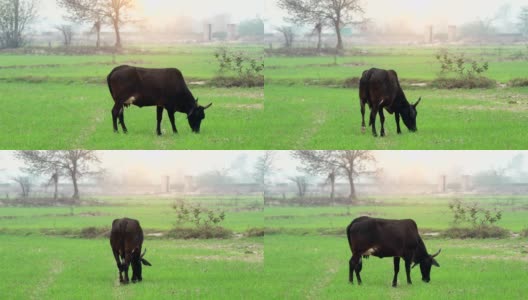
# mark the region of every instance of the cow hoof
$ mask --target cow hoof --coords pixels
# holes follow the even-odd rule
[[[379,135],[382,137],[386,136],[385,135],[385,133],[383,132]]]
[[[117,130],[112,131],[115,133],[119,133],[119,131]]]
[[[377,137],[378,135],[375,133],[373,133],[373,137]]]
[[[128,130],[123,130],[123,133],[126,134],[128,133]]]
[[[157,133],[158,136],[162,136],[162,133],[160,132]]]
[[[361,132],[364,133],[366,132],[366,127],[361,127]]]

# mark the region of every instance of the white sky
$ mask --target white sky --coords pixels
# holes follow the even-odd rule
[[[257,158],[262,155],[264,151],[99,151],[102,162],[101,166],[114,174],[139,174],[145,178],[149,178],[153,182],[157,182],[162,174],[176,178],[186,175],[196,175],[200,173],[228,168],[236,166],[239,158],[246,156],[247,169],[251,172]],[[525,157],[522,168],[528,172],[528,151],[374,151],[379,167],[383,169],[385,175],[392,178],[407,174],[423,178],[428,181],[435,182],[440,174],[447,174],[470,175],[480,171],[506,166],[515,154],[522,153]],[[291,157],[291,151],[276,151],[276,157],[275,166],[279,169],[277,178],[284,178],[298,174],[297,168],[300,163]],[[14,158],[12,151],[0,151],[0,182],[7,180],[12,176],[19,173],[22,163]]]
[[[138,13],[149,23],[155,23],[159,24],[163,27],[171,22],[172,18],[176,16],[188,16],[198,21],[220,14],[228,13],[232,16],[231,22],[239,22],[242,20],[254,18],[263,14],[264,8],[264,2],[269,0],[169,0],[137,0],[135,10]],[[67,23],[63,18],[67,13],[59,7],[58,7],[55,0],[40,0],[39,19],[40,29],[46,29],[53,28],[53,25]],[[54,24],[50,26],[47,24]]]
[[[382,23],[386,20],[406,20],[410,26],[416,30],[421,30],[425,25],[441,23],[457,25],[480,18],[484,18],[494,16],[499,7],[505,4],[511,4],[511,17],[516,19],[520,7],[528,4],[528,0],[509,0],[504,1],[496,0],[433,0],[429,1],[417,0],[361,0],[365,11],[365,17]],[[267,0],[265,18],[275,24],[283,24],[286,13],[276,6],[277,0]]]

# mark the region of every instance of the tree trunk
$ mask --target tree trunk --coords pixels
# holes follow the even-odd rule
[[[321,40],[322,30],[317,30],[318,35],[318,39],[317,48],[318,52],[320,52],[321,48],[322,41]]]
[[[350,188],[350,193],[349,197],[352,202],[353,203],[356,199],[356,195],[354,183],[352,174],[350,172],[347,177],[348,177]]]
[[[96,44],[96,48],[99,48],[100,46],[100,37],[101,27],[101,23],[102,22],[98,21],[95,23],[95,27],[97,36]]]
[[[58,177],[56,177],[54,181],[54,200],[57,200],[58,198]]]
[[[330,197],[332,201],[333,202],[335,195],[335,178],[331,178],[331,192]]]
[[[337,42],[336,49],[339,50],[343,50],[343,45],[341,33],[340,28],[340,19],[338,19],[338,20],[334,25],[337,37]]]
[[[73,169],[71,175],[74,188],[74,193],[72,197],[75,203],[75,201],[80,199],[80,198],[77,181],[77,161],[74,161],[73,164]]]
[[[116,37],[116,41],[115,46],[116,48],[120,48],[122,47],[121,42],[118,20],[119,19],[115,20],[114,21],[114,28]]]

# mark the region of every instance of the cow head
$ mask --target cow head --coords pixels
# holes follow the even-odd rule
[[[143,258],[146,252],[146,248],[143,253],[144,254],[140,254],[140,250],[137,248],[132,251],[132,256],[131,263],[133,274],[132,278],[132,282],[141,281],[142,281],[142,264],[149,266],[151,266],[151,265],[147,260]]]
[[[205,109],[209,108],[212,104],[213,103],[211,103],[204,107],[205,106],[200,106],[198,103],[198,99],[196,99],[196,105],[188,114],[188,121],[191,128],[193,132],[198,133],[200,132],[200,126],[202,121],[205,117]]]
[[[441,267],[438,263],[434,258],[440,253],[441,249],[439,249],[438,252],[432,255],[429,255],[420,261],[414,263],[413,268],[418,264],[420,264],[420,268],[422,275],[422,280],[427,283],[431,282],[430,281],[430,271],[432,266]]]
[[[400,113],[402,117],[404,123],[409,130],[413,132],[417,131],[416,121],[417,115],[417,109],[416,109],[421,100],[421,96],[417,101],[416,103],[410,105]]]

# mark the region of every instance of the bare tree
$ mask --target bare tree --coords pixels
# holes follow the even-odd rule
[[[84,21],[93,23],[93,28],[97,33],[97,46],[99,46],[100,32],[102,24],[107,23],[113,27],[115,34],[115,48],[122,48],[120,30],[121,26],[131,20],[128,14],[129,10],[133,8],[135,1],[133,0],[57,0],[59,5],[67,9],[70,14],[70,19],[79,19]]]
[[[57,188],[59,175],[69,176],[72,181],[74,192],[72,199],[76,200],[80,199],[80,196],[78,186],[78,180],[83,176],[99,174],[102,171],[96,171],[92,170],[92,165],[100,162],[95,151],[89,150],[67,150],[45,151],[35,151],[17,151],[16,156],[25,162],[28,169],[29,170],[35,173],[45,173],[50,174],[53,180],[54,175],[56,177],[55,188],[56,186],[55,197],[57,197]]]
[[[304,198],[305,195],[307,190],[307,182],[306,177],[302,176],[297,176],[293,177],[291,177],[288,179],[296,184],[297,189],[298,193],[297,194],[300,198]]]
[[[301,169],[307,173],[312,174],[316,174],[320,175],[327,176],[328,180],[331,185],[331,192],[330,196],[332,200],[334,199],[335,181],[337,174],[337,159],[335,155],[335,151],[329,150],[316,150],[312,151],[308,150],[300,150],[292,152],[292,156],[297,159],[303,164]]]
[[[364,12],[360,2],[360,0],[279,0],[279,6],[287,10],[291,15],[293,19],[310,23],[320,23],[322,27],[326,21],[329,25],[333,26],[337,36],[337,43],[336,47],[339,51],[343,49],[341,30],[344,26],[354,24],[360,24],[361,22],[354,21],[356,18],[357,14],[361,14]]]
[[[332,181],[332,186],[335,181],[336,176],[343,176],[349,181],[350,189],[350,193],[349,197],[353,201],[357,199],[354,182],[360,175],[373,175],[378,173],[377,169],[373,168],[373,164],[375,163],[375,159],[371,151],[365,150],[352,150],[318,151],[300,150],[294,152],[294,156],[303,162],[303,168],[308,171],[319,174],[327,174],[328,178]],[[331,198],[334,192],[333,186]]]
[[[12,180],[19,184],[19,185],[21,189],[21,197],[25,199],[29,198],[29,194],[33,185],[33,183],[30,177],[26,176],[16,176],[18,177],[13,177]]]
[[[0,47],[5,48],[18,48],[24,45],[26,41],[24,35],[28,25],[36,19],[37,15],[37,0],[0,0]]]
[[[283,36],[285,41],[285,46],[286,48],[290,48],[292,47],[295,34],[294,33],[292,27],[288,26],[280,26],[282,27],[277,27],[276,30],[281,33],[282,33]]]
[[[63,8],[67,10],[69,14],[67,18],[71,21],[81,22],[86,23],[92,24],[92,31],[96,31],[95,32],[97,36],[96,43],[96,47],[99,48],[100,46],[100,34],[104,18],[105,20],[105,12],[103,8],[104,0],[57,0],[58,5]]]
[[[56,26],[56,28],[63,36],[63,42],[64,46],[70,46],[74,35],[73,27],[70,25],[59,25],[61,26]]]
[[[317,49],[320,50],[321,46],[321,38],[323,27],[327,25],[327,21],[324,16],[323,11],[318,9],[319,1],[307,0],[278,0],[278,6],[283,9],[288,11],[290,15],[286,19],[296,24],[311,24],[315,27],[312,32],[316,33],[318,38]]]
[[[50,180],[49,183],[54,183],[54,199],[57,199],[58,195],[58,189],[59,177],[61,176],[59,163],[56,158],[56,151],[15,151],[15,157],[24,162],[26,166],[25,170],[33,174],[39,174],[43,175],[50,176]]]
[[[267,186],[269,182],[269,177],[271,173],[275,170],[274,166],[275,154],[273,151],[266,151],[262,156],[258,158],[255,167],[254,171],[254,175],[255,181],[261,186],[264,196],[267,191]]]
[[[528,6],[523,6],[518,16],[518,27],[519,31],[524,37],[528,37]]]

